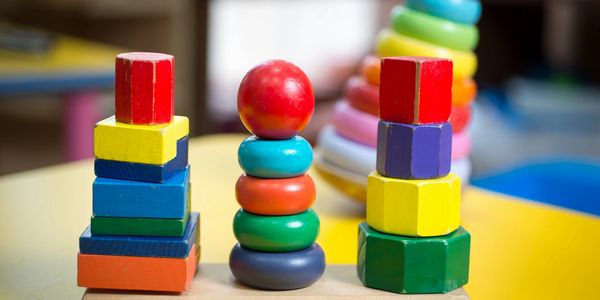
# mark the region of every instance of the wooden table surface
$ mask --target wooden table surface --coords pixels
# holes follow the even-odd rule
[[[465,287],[472,299],[589,299],[597,293],[595,283],[600,282],[600,219],[594,217],[472,188],[464,193],[463,206],[463,226],[472,233],[471,275],[469,284]],[[91,212],[91,191],[93,178],[93,160],[77,162],[0,177],[0,299],[79,299],[85,290],[76,286],[76,257],[78,250],[78,237],[88,224]],[[190,145],[191,179],[194,185],[192,208],[202,213],[201,235],[202,253],[201,263],[225,263],[235,242],[231,224],[234,213],[239,208],[234,196],[235,181],[242,171],[237,164],[236,151],[244,135],[216,135],[192,139]],[[352,264],[356,262],[357,226],[364,218],[364,208],[326,184],[316,172],[311,172],[317,186],[318,196],[315,208],[321,218],[321,231],[318,241],[325,250],[328,264]]]

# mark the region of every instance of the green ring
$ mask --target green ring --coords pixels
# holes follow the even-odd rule
[[[234,233],[236,238],[242,246],[253,250],[269,252],[291,252],[307,248],[314,243],[318,235],[320,223],[318,217],[315,212],[311,209],[301,213],[293,215],[279,216],[268,216],[252,214],[240,209],[235,215],[233,223]]]
[[[464,51],[472,51],[477,45],[479,38],[479,33],[477,27],[469,25],[464,25],[446,20],[400,6],[396,6],[391,13],[391,28],[398,33],[444,47]]]

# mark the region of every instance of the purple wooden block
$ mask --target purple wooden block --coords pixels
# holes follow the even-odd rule
[[[450,171],[451,160],[452,128],[450,123],[444,123],[417,125],[397,123],[380,120],[378,126],[377,159],[376,167],[379,174],[386,177],[406,179],[428,179],[446,176]]]

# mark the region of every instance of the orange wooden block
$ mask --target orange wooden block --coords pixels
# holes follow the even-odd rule
[[[367,55],[363,60],[361,64],[361,73],[368,83],[378,86],[380,85],[380,75],[381,65],[380,60],[378,57],[371,55]]]
[[[465,106],[471,103],[474,99],[476,95],[477,91],[477,86],[475,82],[472,78],[468,78],[464,79],[454,79],[452,87],[452,106]]]
[[[182,292],[188,289],[196,271],[200,255],[198,245],[193,245],[188,256],[184,258],[165,258],[130,256],[93,255],[89,254],[78,254],[78,286],[90,288],[130,290],[160,291],[165,292]]]

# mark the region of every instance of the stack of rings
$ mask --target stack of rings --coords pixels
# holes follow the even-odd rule
[[[318,140],[319,154],[315,159],[316,168],[325,180],[355,199],[364,200],[365,179],[375,167],[377,136],[377,126],[379,115],[380,57],[395,56],[422,56],[446,58],[453,61],[452,107],[449,121],[453,126],[452,171],[462,178],[462,182],[467,183],[470,175],[469,155],[471,147],[471,139],[467,131],[471,116],[471,104],[477,93],[477,85],[472,78],[476,71],[478,62],[474,50],[479,40],[479,33],[476,25],[481,15],[481,3],[477,0],[405,0],[405,6],[396,6],[390,13],[390,28],[384,29],[378,34],[376,41],[376,55],[370,55],[364,58],[360,67],[360,73],[350,78],[346,84],[343,98],[334,107],[331,124],[322,129]]]

